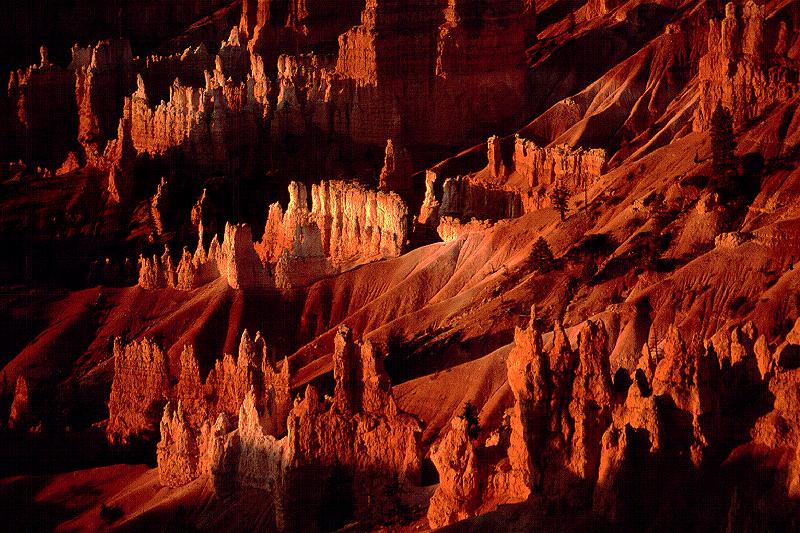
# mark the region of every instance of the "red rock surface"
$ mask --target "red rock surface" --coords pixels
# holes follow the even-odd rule
[[[260,0],[137,4],[137,9],[82,0],[43,10],[38,0],[8,10],[21,29],[5,28],[0,37],[19,37],[19,50],[2,50],[0,63],[14,69],[0,107],[0,337],[4,348],[0,384],[2,470],[0,519],[12,530],[418,530],[437,527],[485,531],[795,531],[800,523],[800,439],[798,425],[800,203],[798,73],[798,3],[566,1]],[[32,64],[33,37],[49,45]]]

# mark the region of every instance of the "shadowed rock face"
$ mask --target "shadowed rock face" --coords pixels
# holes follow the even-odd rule
[[[217,492],[225,493],[249,488],[261,490],[273,507],[273,524],[279,529],[300,523],[319,528],[321,518],[305,512],[306,507],[315,508],[326,503],[319,500],[319,487],[328,485],[350,492],[354,505],[347,512],[363,518],[384,516],[394,506],[390,492],[396,484],[411,485],[420,483],[421,455],[419,444],[420,424],[416,419],[399,411],[392,395],[390,383],[382,364],[382,357],[369,342],[359,346],[353,342],[348,328],[342,327],[337,334],[334,361],[335,388],[333,398],[322,399],[311,385],[289,410],[288,371],[278,375],[265,365],[263,388],[251,381],[245,395],[241,394],[252,374],[241,362],[250,360],[251,343],[245,332],[236,369],[227,361],[213,370],[205,385],[216,389],[218,416],[212,428],[213,411],[200,400],[184,395],[199,383],[191,356],[184,354],[177,408],[166,406],[161,423],[162,439],[158,446],[159,475],[163,486],[181,487],[199,477],[209,477]],[[225,412],[238,401],[241,408],[232,416]],[[343,474],[353,485],[335,485]],[[238,425],[231,431],[229,422],[238,418]],[[205,409],[209,418],[197,417]]]
[[[800,4],[796,2],[534,2],[527,0],[246,0],[226,3],[204,0],[123,7],[117,26],[99,41],[55,35],[33,66],[12,72],[0,114],[0,343],[5,349],[0,381],[1,443],[7,453],[0,493],[14,509],[49,508],[49,513],[0,513],[8,529],[166,529],[300,531],[460,528],[465,530],[792,531],[800,529],[800,375],[800,274],[800,148]],[[160,44],[144,50],[141,38],[123,30],[150,24]],[[117,464],[138,457],[157,461],[157,468]],[[91,15],[93,25],[107,20],[113,2]],[[89,0],[70,3],[88,15]]]
[[[296,94],[298,98],[279,100],[296,123],[310,122],[327,133],[344,136],[357,143],[382,146],[387,137],[398,140],[412,139],[416,142],[451,145],[464,138],[465,124],[475,124],[475,112],[491,123],[508,119],[510,111],[523,107],[524,68],[520,58],[524,47],[524,26],[527,19],[521,2],[505,2],[490,9],[475,8],[480,2],[452,2],[445,7],[428,2],[370,2],[362,11],[361,23],[339,36],[339,49],[335,69],[320,69],[305,76],[302,86],[286,80],[284,94]],[[441,113],[445,109],[463,109],[464,114]],[[486,94],[491,85],[493,96]]]
[[[746,451],[760,446],[764,454],[788,454],[775,483],[785,480],[785,487],[776,489],[791,498],[796,486],[796,439],[790,400],[794,369],[782,371],[767,379],[775,407],[756,421],[748,437],[737,428],[739,414],[730,414],[744,393],[755,399],[763,392],[763,379],[756,369],[752,324],[730,330],[730,345],[723,340],[728,334],[716,336],[718,346],[725,346],[722,358],[717,357],[712,343],[687,345],[674,327],[656,351],[645,345],[632,381],[617,372],[612,383],[607,354],[608,338],[602,323],[587,322],[579,334],[577,350],[573,350],[562,328],[556,326],[549,351],[545,351],[533,309],[529,327],[516,329],[514,346],[507,357],[508,381],[515,403],[509,414],[510,436],[508,442],[488,441],[482,445],[469,431],[466,417],[454,417],[441,442],[433,448],[432,457],[441,481],[432,498],[427,517],[431,527],[439,527],[484,512],[499,503],[543,500],[576,509],[591,507],[597,515],[620,526],[637,528],[649,520],[640,513],[670,506],[676,496],[654,480],[669,471],[690,489],[703,491],[702,472],[721,467],[721,462],[743,462]],[[790,520],[792,505],[780,504],[780,521]],[[791,332],[770,361],[796,341]],[[504,449],[505,459],[491,452],[497,445]],[[742,501],[735,501],[731,512],[740,513]],[[674,523],[683,523],[683,519],[675,516]],[[694,497],[690,492],[677,498]]]
[[[72,51],[73,58],[70,67],[76,71],[76,82],[75,89],[78,112],[78,140],[90,157],[96,157],[103,151],[106,142],[114,137],[121,115],[123,99],[130,94],[134,87],[133,66],[130,45],[127,40],[118,39],[99,42],[96,46],[83,49],[76,46]]]
[[[572,194],[578,194],[588,189],[606,170],[606,152],[602,149],[573,148],[567,145],[540,147],[530,140],[515,135],[511,146],[508,140],[493,136],[487,140],[487,166],[470,174],[443,177],[430,170],[426,177],[426,193],[417,221],[437,230],[441,240],[450,241],[464,234],[485,229],[498,220],[514,218],[552,205],[551,194],[556,187],[560,187]],[[434,190],[441,183],[441,197],[437,200]],[[504,144],[512,147],[513,151],[506,153]]]
[[[751,0],[740,4],[731,2],[726,4],[724,20],[712,19],[709,23],[707,55],[700,59],[698,76],[701,84],[701,100],[694,119],[694,129],[706,130],[710,127],[712,114],[718,102],[732,111],[734,126],[739,128],[757,118],[771,105],[789,100],[798,92],[798,72],[796,64],[787,58],[786,26],[783,22],[777,29],[777,40],[770,37],[763,6]]]

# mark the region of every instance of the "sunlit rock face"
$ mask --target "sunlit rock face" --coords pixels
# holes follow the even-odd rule
[[[798,92],[798,70],[796,64],[787,57],[791,52],[786,41],[788,33],[784,22],[777,29],[776,39],[769,35],[763,6],[751,0],[740,4],[732,2],[725,4],[725,17],[721,20],[712,19],[709,23],[707,54],[699,61],[700,102],[694,118],[694,128],[700,130],[709,130],[712,115],[719,102],[726,109],[731,110],[735,127],[739,128],[757,118],[771,105],[789,100]]]
[[[170,388],[166,357],[161,348],[155,342],[145,339],[124,345],[118,337],[114,342],[113,354],[114,366],[114,375],[109,402],[109,418],[106,430],[107,437],[112,443],[125,444],[134,439],[152,439],[158,434],[158,417],[168,397]]]
[[[368,342],[360,345],[352,340],[350,329],[342,326],[337,333],[333,358],[335,385],[333,397],[322,398],[312,386],[288,409],[288,370],[277,375],[264,365],[264,387],[257,387],[252,382],[244,395],[238,394],[240,408],[233,416],[221,409],[212,427],[213,411],[208,411],[209,418],[192,420],[190,413],[196,413],[197,399],[181,397],[176,407],[166,405],[161,423],[161,441],[158,446],[158,465],[161,484],[174,487],[182,486],[200,477],[208,477],[218,492],[252,489],[262,490],[273,506],[275,527],[282,530],[289,524],[305,523],[311,528],[319,518],[303,514],[305,505],[320,506],[314,485],[338,483],[339,472],[346,472],[352,484],[338,489],[351,491],[355,504],[351,512],[364,518],[385,517],[395,503],[390,493],[398,485],[419,484],[421,475],[420,422],[397,409],[380,353]],[[216,369],[206,382],[217,388],[216,397],[221,399],[227,390],[241,390],[238,370],[231,375]],[[186,355],[179,390],[191,391],[190,383],[198,381],[190,355]],[[237,370],[258,344],[243,335]],[[232,419],[238,419],[238,425],[228,427]]]
[[[355,265],[398,256],[406,249],[408,236],[408,209],[404,201],[394,192],[375,191],[359,185],[343,181],[324,181],[311,187],[311,210],[306,185],[292,181],[289,187],[289,201],[285,213],[278,202],[270,206],[262,240],[254,243],[249,226],[245,224],[226,224],[221,245],[215,234],[207,251],[203,246],[203,233],[200,225],[198,248],[193,255],[185,250],[175,264],[168,249],[159,257],[139,257],[139,286],[148,289],[168,287],[188,291],[218,277],[224,278],[230,287],[236,289],[302,286]],[[156,208],[161,197],[158,192],[151,201]]]

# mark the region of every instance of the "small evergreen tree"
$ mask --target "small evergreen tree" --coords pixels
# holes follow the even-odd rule
[[[557,184],[550,194],[550,199],[553,207],[558,210],[562,221],[566,220],[566,214],[569,210],[568,202],[569,196],[569,191],[561,184]]]
[[[467,421],[467,433],[470,439],[474,440],[479,437],[481,428],[479,422],[477,411],[469,400],[465,404],[461,417]]]
[[[532,248],[529,256],[529,260],[533,267],[543,272],[546,272],[552,269],[554,261],[554,255],[547,241],[543,237],[539,237],[535,242]]]
[[[735,170],[736,163],[734,153],[736,145],[733,130],[732,117],[719,101],[711,117],[710,133],[712,154],[712,166],[715,176],[722,178],[727,178],[732,171]]]

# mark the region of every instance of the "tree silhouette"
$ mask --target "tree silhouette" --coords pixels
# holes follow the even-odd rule
[[[477,411],[469,399],[464,405],[464,409],[461,417],[467,421],[467,433],[470,439],[474,440],[479,437],[481,428],[479,422]]]
[[[554,261],[554,255],[548,243],[543,237],[539,237],[534,244],[529,255],[529,260],[533,267],[536,268],[542,272],[546,272],[552,269]]]
[[[735,170],[736,163],[734,153],[736,145],[733,130],[732,119],[730,114],[719,101],[711,117],[711,127],[710,132],[712,155],[712,166],[715,176],[722,178],[727,178],[732,171]]]
[[[565,188],[562,184],[557,184],[550,194],[550,199],[554,208],[558,210],[562,221],[566,220],[566,214],[569,210],[568,202],[569,196],[569,190]]]

